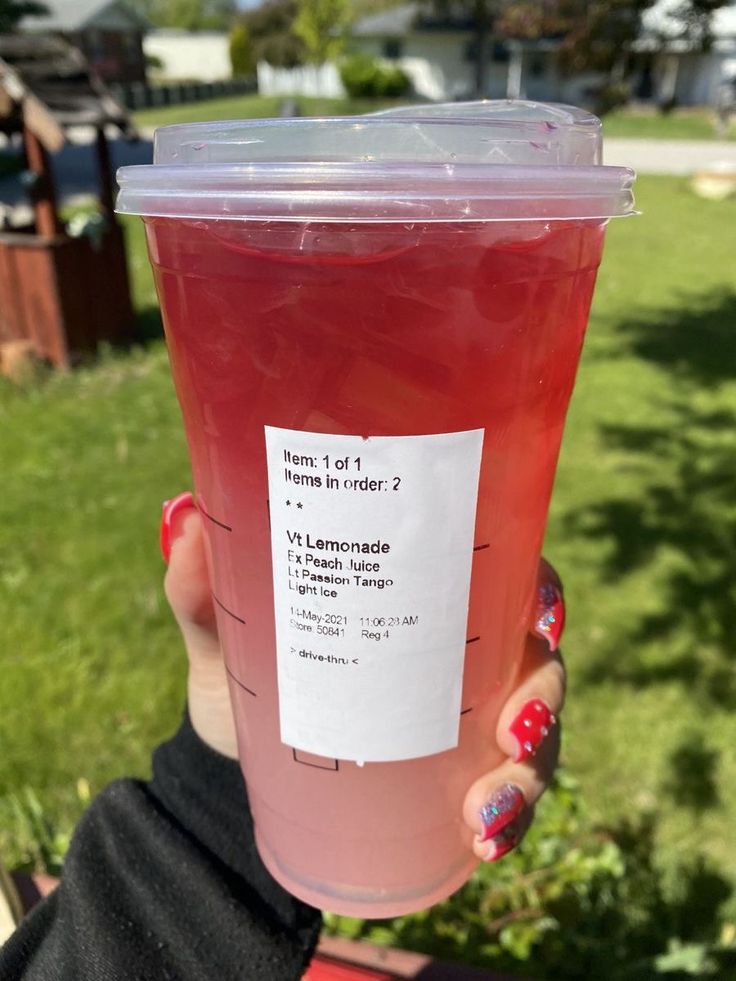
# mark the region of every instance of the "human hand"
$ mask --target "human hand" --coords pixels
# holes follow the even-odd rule
[[[517,687],[508,699],[500,715],[495,735],[498,746],[508,757],[500,766],[478,778],[468,791],[462,808],[465,821],[475,833],[474,850],[478,857],[490,862],[503,856],[520,841],[532,820],[534,806],[552,778],[559,754],[559,728],[555,723],[564,699],[565,673],[556,648],[565,618],[560,581],[551,566],[542,559],[539,572],[538,593],[539,599],[527,642]],[[181,631],[189,661],[188,688],[189,713],[193,727],[203,741],[226,757],[237,758],[237,743],[223,655],[219,641],[205,557],[202,522],[191,494],[185,493],[164,504],[161,532],[161,548],[168,565],[165,581],[165,593]]]

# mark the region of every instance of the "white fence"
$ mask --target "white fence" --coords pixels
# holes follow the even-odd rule
[[[328,63],[320,66],[314,65],[305,65],[290,69],[274,67],[265,62],[259,62],[257,68],[258,90],[261,95],[270,96],[308,96],[330,98],[340,98],[346,95],[336,64]]]

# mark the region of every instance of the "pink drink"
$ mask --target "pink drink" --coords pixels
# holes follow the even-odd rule
[[[460,809],[470,783],[501,760],[493,738],[498,712],[514,684],[528,629],[541,544],[559,447],[602,249],[606,210],[568,211],[543,221],[559,204],[537,198],[502,220],[359,221],[334,217],[288,220],[155,217],[163,208],[145,210],[149,247],[192,459],[197,498],[205,519],[213,588],[230,678],[241,756],[261,855],[274,876],[294,894],[319,907],[357,916],[393,916],[430,905],[460,887],[476,865]],[[429,697],[439,652],[417,661],[412,639],[443,602],[443,570],[455,567],[438,552],[429,607],[411,597],[411,575],[401,579],[391,525],[372,525],[374,509],[391,511],[414,474],[410,466],[385,482],[369,464],[378,437],[412,437],[479,434],[479,473],[465,550],[471,590],[460,610],[462,629],[456,712],[457,738],[442,752],[405,748],[394,753],[379,743],[382,726],[402,740],[402,721],[411,718],[413,682]],[[375,694],[371,663],[382,657],[391,672],[404,651],[415,659],[407,680]],[[283,738],[300,682],[319,673],[318,697],[289,730],[300,745]],[[324,455],[268,449],[264,426],[287,432],[286,441],[308,433]],[[332,510],[348,509],[355,532],[343,540],[330,533]],[[355,714],[331,714],[349,675]],[[347,738],[368,704],[376,733]],[[401,527],[411,524],[414,506],[405,489],[398,520]],[[453,494],[439,490],[439,513],[453,521]],[[288,545],[288,571],[279,579],[277,558]],[[313,752],[322,745],[351,747],[344,755]],[[397,469],[415,450],[397,442]],[[442,518],[426,531],[426,539],[441,539]],[[289,541],[275,542],[282,517]],[[458,477],[457,495],[468,494],[467,479]],[[439,459],[436,478],[453,480]],[[330,479],[337,491],[325,505]],[[435,456],[445,444],[427,444]]]

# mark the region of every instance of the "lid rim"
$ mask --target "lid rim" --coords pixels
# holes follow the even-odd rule
[[[437,220],[549,220],[573,217],[570,213],[585,200],[588,204],[585,217],[614,217],[629,214],[633,208],[632,183],[636,175],[628,168],[593,166],[518,167],[495,165],[455,165],[450,171],[445,164],[404,168],[399,172],[381,169],[380,176],[361,166],[334,165],[327,174],[319,165],[241,165],[182,166],[131,166],[118,172],[121,189],[118,199],[118,212],[163,217],[198,217],[209,220],[247,218],[287,220],[328,221],[416,220],[416,209],[437,209]],[[529,207],[538,207],[539,215],[531,216],[525,213]],[[474,213],[467,219],[467,208]]]
[[[133,216],[145,219],[160,219],[201,222],[234,221],[304,224],[315,223],[323,224],[378,225],[414,225],[505,224],[557,223],[572,222],[607,222],[614,219],[634,217],[642,213],[635,210],[613,214],[600,213],[560,215],[516,216],[466,216],[462,217],[439,216],[431,217],[411,215],[379,217],[375,216],[322,216],[318,217],[298,214],[273,216],[230,214],[207,215],[201,214],[168,214],[160,212],[132,212],[116,207],[116,214]]]

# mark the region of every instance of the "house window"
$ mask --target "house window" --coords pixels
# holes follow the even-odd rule
[[[509,49],[505,42],[501,41],[496,41],[487,44],[487,59],[497,63],[506,63],[509,59]],[[464,49],[464,61],[473,63],[477,61],[478,46],[477,41],[474,37],[466,43]]]
[[[534,54],[529,63],[528,70],[531,76],[539,79],[545,75],[546,61],[544,55],[540,54]]]
[[[403,40],[396,38],[388,38],[384,40],[382,48],[382,54],[384,58],[393,60],[401,58],[403,54]]]

